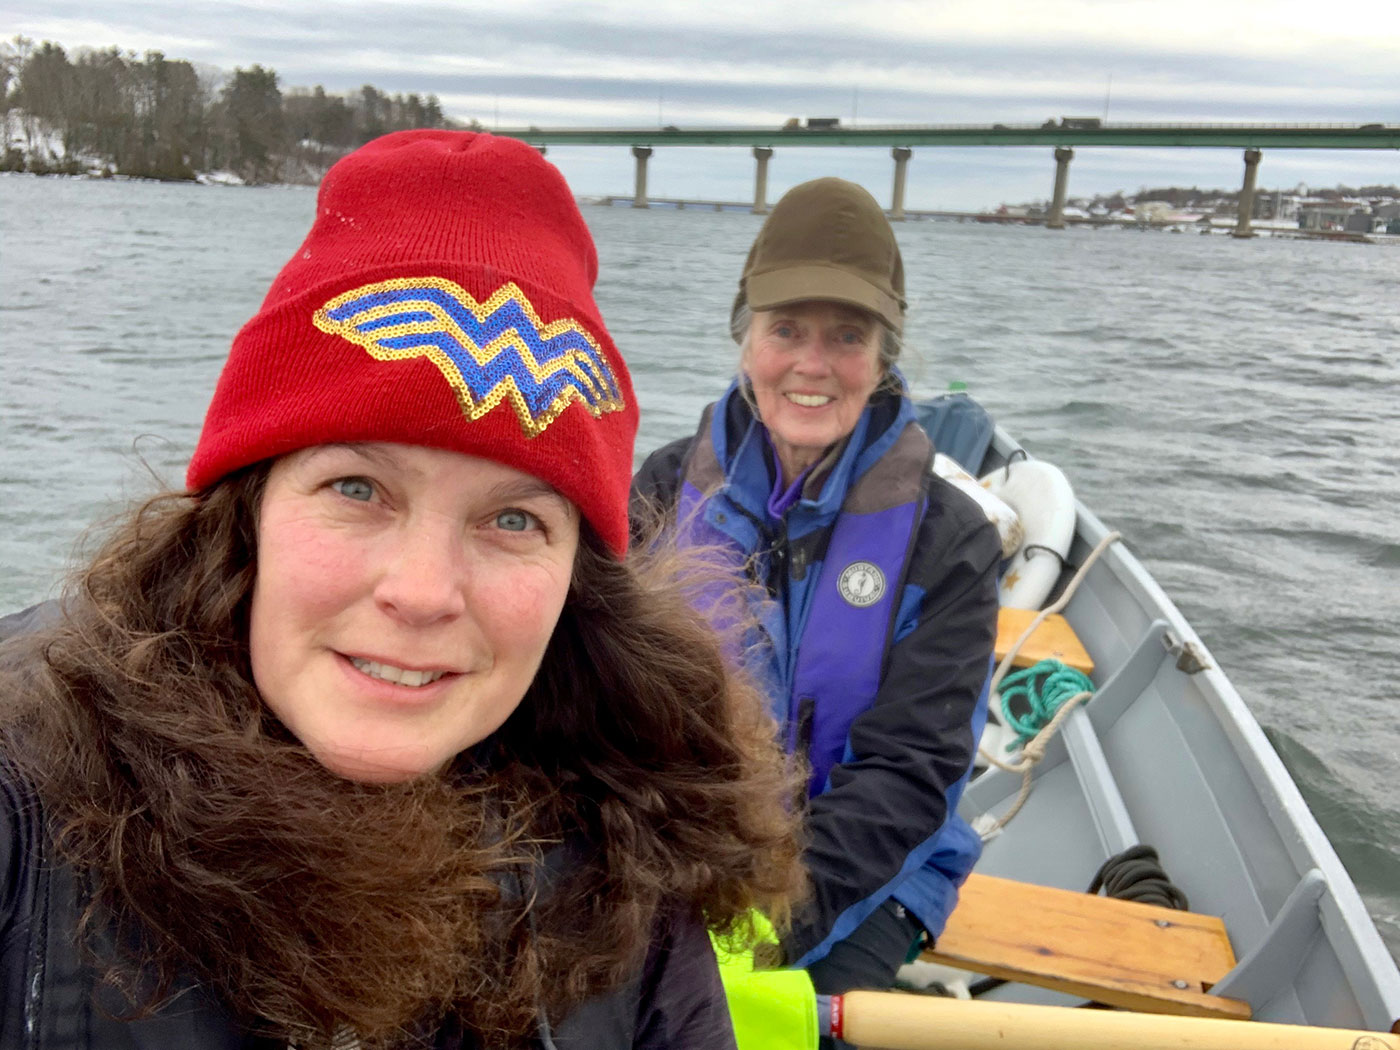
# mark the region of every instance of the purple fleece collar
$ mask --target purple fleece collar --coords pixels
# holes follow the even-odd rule
[[[774,481],[773,488],[767,503],[767,512],[772,520],[781,520],[789,509],[799,500],[803,486],[816,464],[808,467],[788,486],[784,489],[782,481],[783,472],[777,451],[766,428],[763,428],[763,437],[771,455],[774,468]]]

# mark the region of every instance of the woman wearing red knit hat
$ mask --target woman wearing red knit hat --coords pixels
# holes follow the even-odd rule
[[[58,606],[1,623],[0,766],[0,1047],[57,1050],[326,1047],[732,1047],[732,1037],[705,928],[731,929],[750,908],[780,909],[800,877],[782,766],[749,688],[729,677],[720,651],[667,570],[625,561],[627,495],[638,409],[627,373],[594,305],[595,249],[562,177],[528,145],[483,134],[427,131],[386,135],[338,162],[322,183],[314,227],[235,340],[188,471],[188,491],[157,496],[125,516]]]

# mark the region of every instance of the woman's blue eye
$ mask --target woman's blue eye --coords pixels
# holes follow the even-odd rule
[[[534,515],[519,509],[509,509],[498,513],[496,523],[499,528],[508,531],[522,532],[538,526],[538,520]]]
[[[349,499],[360,501],[368,501],[372,499],[374,494],[374,486],[365,478],[352,477],[335,480],[331,486],[335,491]]]

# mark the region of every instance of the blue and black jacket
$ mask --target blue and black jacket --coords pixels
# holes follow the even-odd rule
[[[953,811],[966,781],[986,713],[986,693],[997,611],[996,575],[1000,554],[998,536],[974,501],[929,471],[933,448],[903,394],[876,395],[847,440],[833,448],[806,478],[800,499],[777,521],[767,515],[776,470],[767,437],[736,384],[704,414],[697,434],[653,452],[633,480],[638,521],[646,503],[674,509],[678,543],[725,548],[765,588],[770,599],[754,610],[768,641],[758,668],[790,751],[806,755],[810,768],[806,861],[814,895],[784,943],[789,963],[804,967],[821,958],[891,896],[906,906],[935,937],[941,931],[964,878],[981,852],[978,838]]]

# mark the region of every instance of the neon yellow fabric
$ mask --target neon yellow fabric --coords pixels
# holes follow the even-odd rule
[[[742,951],[731,950],[724,940],[711,934],[735,1032],[738,1050],[815,1050],[818,1046],[818,1022],[815,990],[806,971],[799,969],[754,970],[752,947]],[[755,912],[751,918],[758,941],[775,945],[778,940],[767,918]]]

